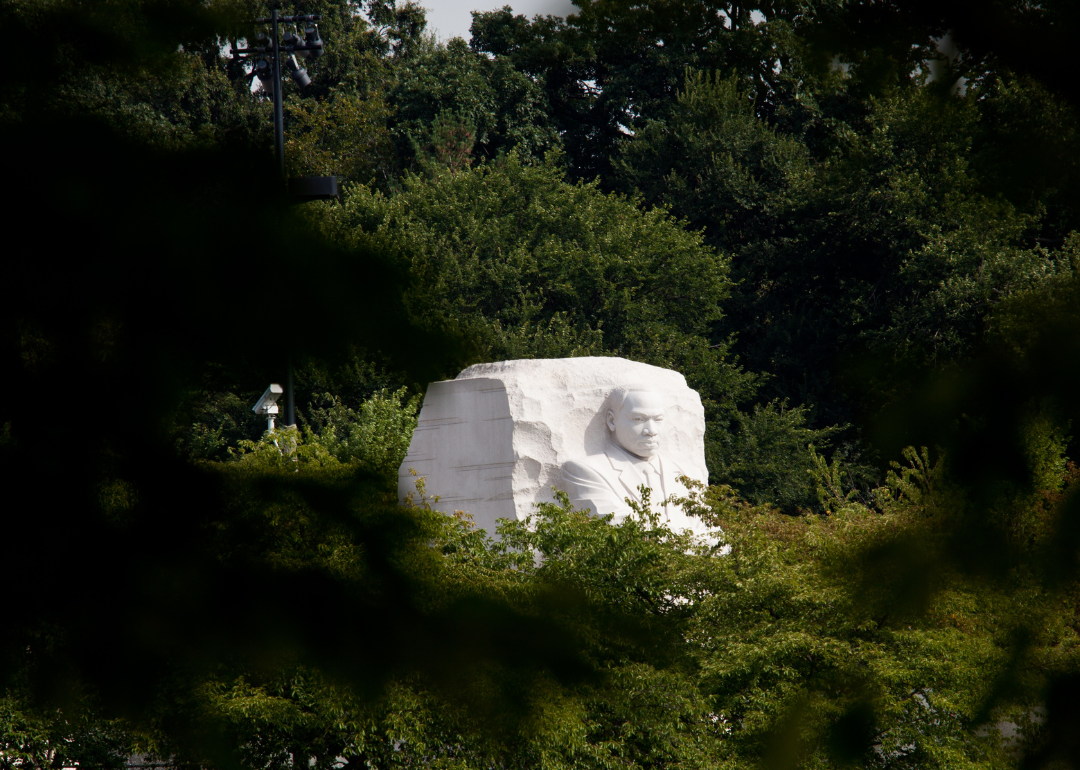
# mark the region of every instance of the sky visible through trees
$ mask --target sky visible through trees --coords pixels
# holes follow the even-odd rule
[[[550,15],[564,17],[574,12],[574,5],[568,0],[519,0],[515,3],[501,3],[496,0],[486,3],[480,3],[475,0],[428,0],[423,6],[426,10],[429,25],[438,35],[441,40],[446,41],[453,37],[461,37],[468,40],[472,12],[494,11],[509,4],[515,14],[531,18],[537,15]]]

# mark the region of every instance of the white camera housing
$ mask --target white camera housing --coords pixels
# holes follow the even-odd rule
[[[282,386],[276,383],[270,385],[260,398],[252,410],[258,414],[269,415],[278,413],[277,401],[284,392]]]

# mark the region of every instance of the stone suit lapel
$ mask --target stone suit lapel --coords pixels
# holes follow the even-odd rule
[[[628,460],[622,460],[612,454],[608,454],[608,456],[613,468],[619,472],[619,480],[625,489],[627,495],[633,500],[640,502],[641,498],[638,488],[640,485],[645,484],[645,480],[637,470],[633,463]]]

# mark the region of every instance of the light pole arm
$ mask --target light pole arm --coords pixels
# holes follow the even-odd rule
[[[301,43],[295,35],[290,36],[290,43],[282,47],[280,39],[280,27],[282,23],[315,22],[321,19],[321,14],[310,14],[282,16],[275,7],[268,18],[258,18],[253,21],[257,24],[269,23],[271,27],[271,44],[267,46],[249,46],[238,48],[236,40],[232,41],[231,52],[234,57],[259,57],[255,68],[265,58],[269,58],[270,70],[269,76],[274,115],[275,153],[282,183],[286,182],[283,121],[283,98],[281,56],[283,52],[291,55],[297,52],[304,53],[316,58],[322,55],[324,47],[316,26],[313,35]],[[305,70],[293,70],[293,78],[302,87],[310,82]],[[268,82],[263,72],[259,76],[265,88]],[[259,41],[266,39],[260,35]]]

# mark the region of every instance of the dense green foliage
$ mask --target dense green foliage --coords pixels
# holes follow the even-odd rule
[[[470,42],[428,36],[421,6],[393,0],[305,0],[296,10],[321,13],[326,56],[307,63],[314,84],[284,88],[288,173],[338,174],[345,188],[340,202],[291,206],[273,175],[269,97],[226,51],[269,6],[252,0],[14,0],[0,7],[14,62],[0,94],[0,125],[13,148],[7,169],[20,196],[4,214],[12,232],[34,234],[34,248],[9,260],[0,323],[0,466],[10,502],[0,514],[7,605],[0,631],[0,769],[121,768],[133,753],[170,767],[348,770],[425,766],[453,768],[1079,768],[1080,490],[1073,433],[1080,420],[1080,104],[1067,50],[1080,20],[1065,0],[974,5],[964,0],[734,4],[717,0],[581,0],[569,19],[516,17],[510,9],[475,14]],[[498,540],[431,509],[422,478],[410,506],[398,506],[394,486],[426,384],[480,360],[618,355],[680,370],[704,398],[710,484],[683,504],[724,531],[725,550],[694,542],[641,514],[619,526],[562,504],[541,506],[529,522],[507,522]],[[267,433],[249,406],[293,364],[299,425]]]
[[[502,162],[455,174],[441,173],[431,178],[406,177],[401,192],[389,198],[359,186],[326,219],[325,227],[339,237],[383,244],[402,253],[415,284],[406,301],[428,317],[457,327],[479,343],[488,359],[615,354],[682,371],[707,405],[709,467],[722,479],[738,474],[747,491],[791,504],[805,499],[806,477],[793,479],[788,460],[798,464],[810,441],[821,442],[826,431],[813,431],[802,425],[802,413],[768,405],[747,415],[737,409],[753,397],[754,380],[729,363],[724,344],[711,344],[707,333],[730,289],[727,261],[659,209],[643,212],[632,201],[598,191],[595,184],[569,184],[551,158],[541,165],[527,166],[513,153]],[[786,439],[793,447],[781,460],[763,450],[750,459],[747,450],[753,441],[772,442],[771,450]]]

